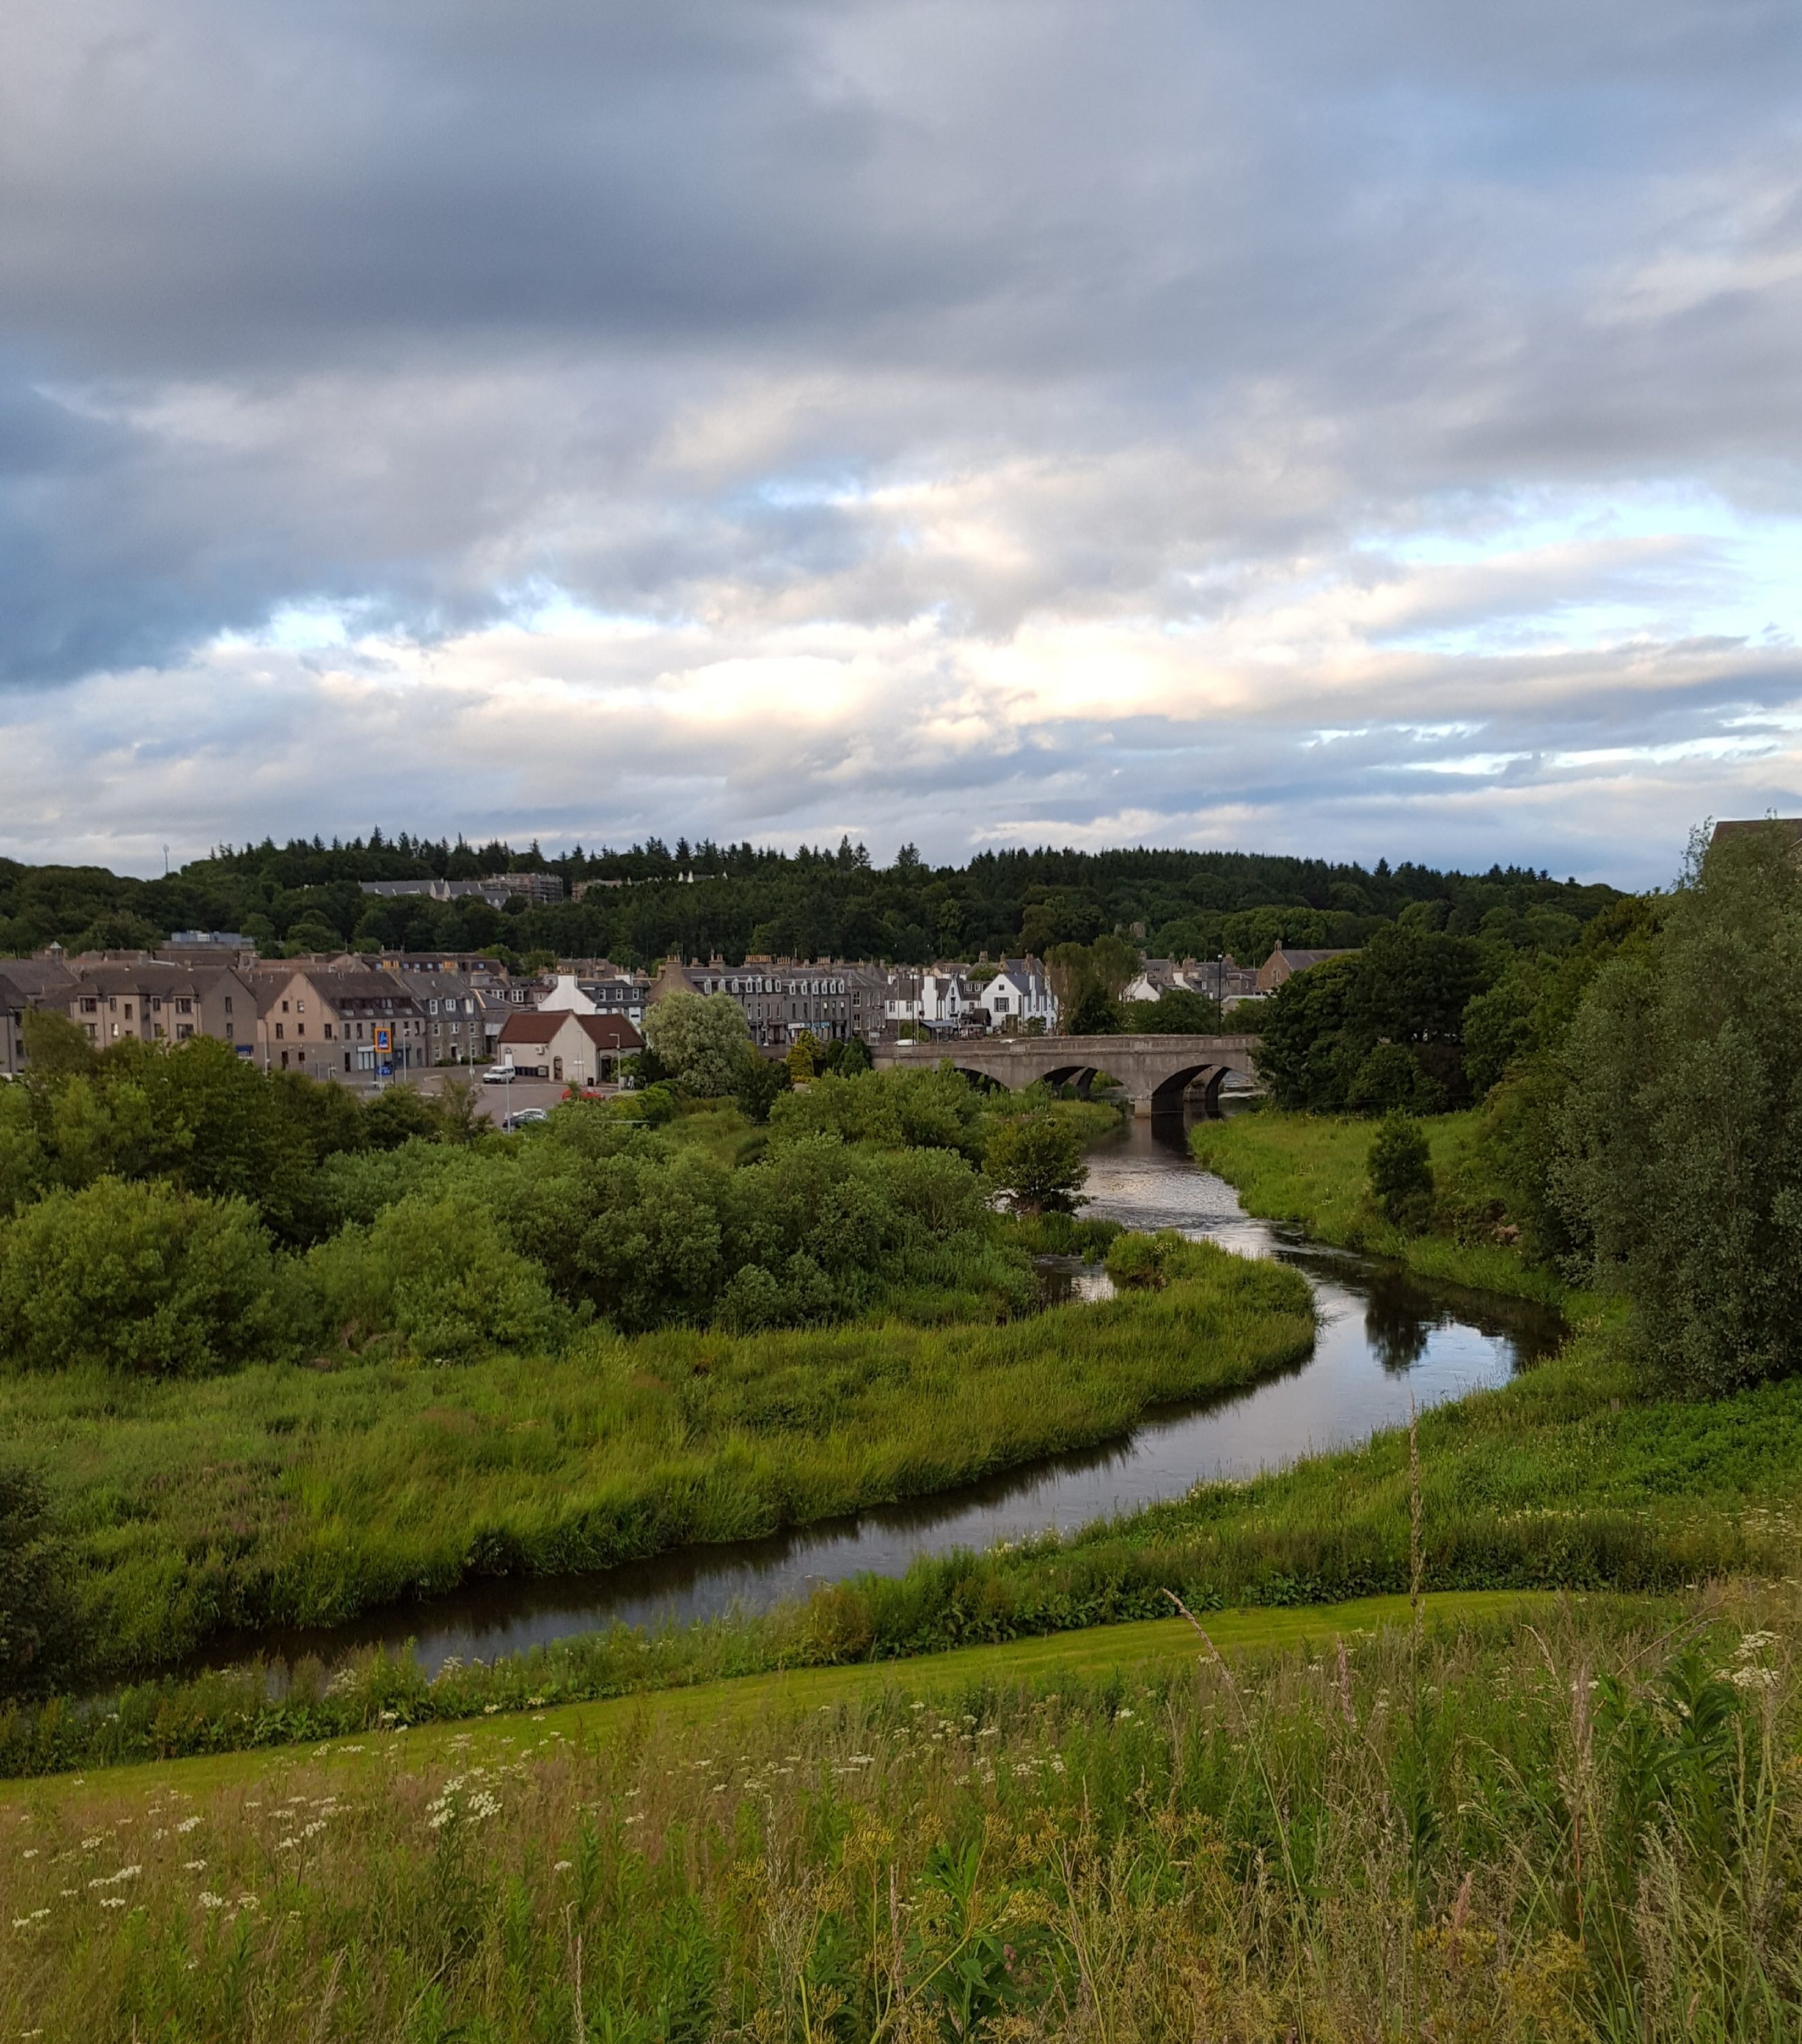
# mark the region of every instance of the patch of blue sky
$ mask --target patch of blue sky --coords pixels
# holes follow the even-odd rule
[[[1550,593],[1539,605],[1519,607],[1499,577],[1494,613],[1454,627],[1385,633],[1374,641],[1393,648],[1453,655],[1597,645],[1637,636],[1785,640],[1802,632],[1802,580],[1795,572],[1802,553],[1802,519],[1746,511],[1712,488],[1670,482],[1573,495],[1532,491],[1509,500],[1447,505],[1445,523],[1368,540],[1358,555],[1392,568],[1505,568],[1553,563],[1561,550],[1591,553],[1594,594]]]

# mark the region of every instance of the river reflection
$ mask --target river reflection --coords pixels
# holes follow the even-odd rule
[[[449,1597],[372,1616],[345,1627],[260,1641],[261,1650],[333,1659],[363,1644],[413,1645],[424,1664],[507,1654],[610,1623],[655,1623],[759,1608],[863,1571],[898,1574],[917,1556],[1064,1531],[1182,1494],[1198,1481],[1249,1476],[1405,1421],[1411,1403],[1423,1408],[1498,1382],[1557,1344],[1557,1318],[1525,1303],[1425,1287],[1393,1268],[1307,1242],[1298,1232],[1247,1217],[1229,1185],[1193,1165],[1181,1121],[1135,1123],[1092,1154],[1088,1212],[1142,1229],[1176,1228],[1248,1255],[1277,1257],[1304,1272],[1313,1287],[1320,1322],[1313,1353],[1292,1370],[1243,1393],[1151,1414],[1125,1439],[1092,1451],[1047,1459],[991,1481],[754,1542],[698,1547],[582,1577],[505,1580],[475,1585]],[[1070,1260],[1047,1272],[1047,1283],[1078,1297],[1106,1296],[1105,1271]]]

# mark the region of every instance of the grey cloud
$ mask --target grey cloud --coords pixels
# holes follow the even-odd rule
[[[1034,618],[1231,620],[1285,575],[1369,587],[1390,541],[1424,525],[1480,527],[1532,493],[1678,481],[1716,489],[1757,513],[1794,511],[1802,493],[1802,185],[1792,159],[1802,27],[1782,0],[1529,0],[1505,10],[1391,0],[1259,10],[1051,0],[769,0],[398,4],[397,0],[71,0],[0,21],[0,668],[17,686],[179,663],[222,630],[252,631],[286,604],[341,603],[365,625],[436,640],[520,611],[550,590],[746,648],[811,618],[939,628],[999,644]],[[981,800],[989,815],[1106,813],[1124,774],[1158,814],[1423,799],[1399,739],[1296,770],[1301,686],[1257,730],[1217,718],[1104,773],[1095,750],[1127,724],[1001,730],[989,763],[874,744],[911,801]],[[1619,660],[1398,661],[1381,671],[1417,716],[1481,722],[1473,749],[1551,752],[1635,725],[1696,732],[1792,687],[1785,659],[1674,647]],[[1592,556],[1423,582],[1402,632],[1663,592],[1677,618],[1719,571],[1703,548],[1661,559],[1598,544]],[[796,786],[813,801],[876,783],[840,746],[790,738],[793,782],[743,762],[729,801],[779,830]],[[316,768],[277,698],[256,696],[298,786]],[[694,783],[678,746],[654,770],[670,795]]]

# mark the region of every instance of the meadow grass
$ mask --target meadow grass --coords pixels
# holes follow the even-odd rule
[[[1802,1999],[1794,1879],[1802,1848],[1796,1593],[1727,1589],[1670,1608],[1546,1599],[1532,1614],[1471,1610],[1370,1631],[1323,1612],[1302,1642],[1207,1642],[1167,1625],[1152,1648],[1116,1631],[1113,1666],[980,1665],[816,1678],[728,1704],[701,1694],[432,1733],[370,1733],[308,1752],[136,1769],[0,1793],[0,2034],[23,2038],[365,2040],[769,2039],[1774,2039],[1794,2034]]]
[[[164,1382],[89,1371],[0,1377],[0,1443],[43,1471],[71,1561],[91,1678],[166,1664],[225,1629],[331,1624],[383,1603],[449,1589],[475,1573],[549,1573],[603,1567],[688,1543],[739,1539],[958,1484],[1118,1434],[1159,1402],[1242,1389],[1304,1358],[1314,1335],[1311,1298],[1297,1274],[1218,1254],[1191,1280],[1160,1293],[1062,1307],[1003,1325],[861,1324],[743,1336],[673,1330],[627,1340],[594,1333],[559,1357],[498,1357],[463,1366],[263,1366],[201,1381]]]
[[[1189,1139],[1197,1162],[1233,1185],[1247,1212],[1258,1217],[1298,1224],[1319,1240],[1398,1261],[1421,1278],[1536,1300],[1574,1313],[1593,1304],[1552,1273],[1528,1263],[1511,1247],[1493,1243],[1459,1243],[1442,1235],[1408,1235],[1372,1206],[1368,1196],[1366,1161],[1377,1124],[1370,1120],[1265,1111],[1194,1124]],[[1476,1116],[1468,1112],[1430,1117],[1419,1124],[1427,1136],[1436,1178],[1449,1180],[1470,1141]]]

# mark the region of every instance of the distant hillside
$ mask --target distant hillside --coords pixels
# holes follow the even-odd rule
[[[0,859],[0,954],[25,955],[55,939],[71,950],[152,946],[182,927],[243,930],[267,953],[342,946],[507,949],[517,955],[604,955],[641,965],[670,953],[872,957],[898,962],[1020,952],[1118,931],[1155,955],[1233,955],[1243,963],[1259,963],[1274,944],[1354,946],[1383,921],[1404,920],[1524,947],[1558,948],[1618,893],[1512,866],[1479,875],[1224,852],[1020,851],[984,853],[962,866],[931,867],[906,847],[890,866],[876,867],[862,846],[786,853],[682,840],[546,859],[538,850],[384,836],[378,830],[366,840],[225,848],[168,876],[144,882],[94,867],[31,866]],[[555,907],[404,899],[377,902],[359,892],[359,880],[440,875],[458,879],[524,868],[559,873],[567,886],[613,881]]]

